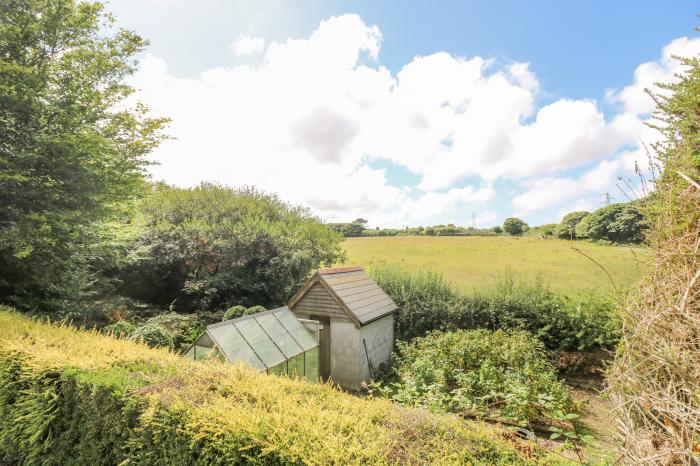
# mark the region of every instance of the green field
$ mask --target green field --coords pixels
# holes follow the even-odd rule
[[[381,264],[400,264],[408,268],[426,268],[442,272],[448,280],[463,289],[475,288],[493,280],[496,276],[509,268],[519,276],[535,277],[538,273],[556,290],[564,292],[586,289],[611,290],[612,286],[609,278],[597,265],[572,248],[576,247],[600,263],[610,274],[618,287],[636,285],[646,269],[643,263],[647,255],[645,248],[633,247],[602,246],[583,241],[547,240],[523,237],[426,237],[398,236],[396,237],[348,238],[343,244],[347,254],[347,264],[358,264],[369,267]]]

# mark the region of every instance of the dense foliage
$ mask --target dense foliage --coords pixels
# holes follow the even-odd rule
[[[621,332],[621,325],[613,300],[594,294],[582,294],[571,298],[554,292],[542,280],[518,281],[509,272],[502,276],[499,280],[477,292],[461,293],[454,290],[440,274],[431,271],[413,272],[394,266],[385,266],[373,269],[372,274],[382,288],[400,308],[396,318],[396,336],[399,340],[408,341],[434,330],[469,329],[483,328],[493,330],[525,330],[536,336],[548,349],[586,351],[598,348],[614,348]]]
[[[520,219],[513,217],[506,218],[502,227],[504,232],[510,235],[520,235],[526,231],[529,228],[527,223]]]
[[[328,226],[330,229],[339,233],[345,237],[354,237],[363,236],[363,232],[366,228],[367,220],[359,218],[349,223],[329,223]]]
[[[275,196],[247,188],[234,189],[212,184],[203,184],[193,189],[182,189],[159,185],[140,207],[142,231],[130,265],[122,277],[125,283],[121,291],[129,296],[162,305],[174,304],[176,308],[205,310],[225,308],[235,304],[275,306],[285,302],[302,284],[311,270],[325,264],[332,264],[342,259],[343,254],[339,244],[341,238],[324,225],[305,208],[287,204]]]
[[[149,323],[135,329],[130,335],[130,338],[136,341],[144,343],[153,348],[157,347],[174,348],[174,340],[172,335],[168,330],[161,326],[153,323]]]
[[[103,271],[113,266],[122,252],[123,231],[114,232],[106,222],[121,221],[130,203],[142,190],[146,155],[161,139],[163,120],[147,118],[145,106],[124,106],[123,101],[133,91],[124,81],[135,69],[134,56],[143,50],[146,42],[136,34],[120,29],[102,27],[111,23],[101,4],[68,0],[7,0],[0,3],[0,300],[24,308],[60,309],[66,302],[82,298],[89,291],[97,291]]]
[[[576,211],[565,215],[560,223],[556,226],[555,235],[561,239],[579,239],[576,233],[576,226],[591,213],[585,211]]]
[[[641,285],[637,299],[629,301],[623,310],[624,332],[615,363],[610,370],[609,379],[620,434],[624,447],[623,463],[634,464],[655,461],[670,464],[697,464],[700,460],[700,399],[698,390],[700,373],[700,252],[700,56],[680,60],[682,72],[677,74],[673,84],[660,85],[662,92],[652,95],[657,105],[655,128],[663,135],[662,141],[653,147],[656,157],[653,175],[656,188],[643,207],[652,227],[644,234],[653,252],[651,272]]]
[[[125,320],[121,320],[116,322],[109,324],[105,326],[101,329],[104,334],[112,336],[116,338],[124,338],[128,337],[132,335],[136,329],[136,326]]]
[[[432,410],[464,413],[470,416],[512,419],[524,425],[528,425],[534,422],[545,422],[546,418],[569,413],[575,410],[573,399],[564,384],[558,380],[554,369],[546,358],[546,352],[541,342],[527,332],[515,331],[458,330],[453,332],[435,332],[407,343],[399,343],[395,371],[398,381],[388,386],[393,400],[412,406],[424,406]]]
[[[614,243],[640,243],[644,238],[644,232],[648,227],[648,223],[640,210],[630,202],[626,204],[615,204],[604,207],[584,217],[575,227],[575,233],[577,238],[586,238],[597,241],[608,241]]]
[[[250,368],[214,362],[205,364],[187,361],[171,353],[126,340],[119,340],[69,327],[38,324],[6,311],[0,311],[0,461],[4,464],[92,464],[96,465],[143,464],[192,465],[231,464],[273,465],[278,464],[446,464],[484,464],[495,465],[560,463],[557,457],[542,451],[536,444],[520,440],[499,429],[398,406],[385,400],[357,399],[330,386],[257,373]]]
[[[245,306],[238,305],[227,309],[223,316],[223,321],[230,320],[249,315],[265,311],[266,309],[262,306],[257,305],[246,308]]]

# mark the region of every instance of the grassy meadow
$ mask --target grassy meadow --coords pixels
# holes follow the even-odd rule
[[[557,291],[566,292],[577,290],[611,290],[612,286],[609,278],[596,264],[571,247],[577,248],[601,264],[610,274],[618,287],[633,286],[640,280],[645,270],[643,262],[647,255],[646,249],[639,247],[602,246],[588,242],[520,237],[434,237],[397,236],[393,237],[348,238],[342,243],[347,253],[346,263],[358,264],[368,267],[383,264],[399,264],[408,268],[425,268],[442,272],[448,281],[465,290],[478,288],[509,268],[518,276],[534,277],[539,274]]]

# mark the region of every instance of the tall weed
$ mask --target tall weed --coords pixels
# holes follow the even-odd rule
[[[518,279],[511,271],[506,271],[493,282],[479,290],[466,293],[457,291],[444,278],[441,274],[433,271],[410,271],[394,265],[385,265],[373,269],[371,273],[380,286],[399,306],[396,322],[396,335],[399,340],[408,341],[434,330],[475,329],[482,328],[492,330],[525,330],[539,338],[548,349],[586,351],[602,348],[613,348],[619,339],[622,326],[612,297],[591,293],[579,293],[573,296],[565,296],[554,291],[539,276],[532,280]]]

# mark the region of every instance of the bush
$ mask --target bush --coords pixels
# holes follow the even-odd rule
[[[561,239],[580,239],[576,233],[576,226],[586,217],[591,214],[586,211],[576,211],[565,215],[562,220],[556,228],[555,233],[556,236]]]
[[[332,264],[344,258],[340,244],[341,236],[331,231],[305,208],[288,204],[273,195],[263,193],[251,188],[234,189],[212,184],[204,184],[192,189],[180,189],[161,185],[141,204],[139,222],[143,227],[129,267],[122,274],[124,285],[120,291],[129,296],[164,306],[174,301],[178,309],[196,309],[200,312],[226,308],[235,304],[252,305],[256,304],[271,305],[286,301],[304,282],[311,271],[324,264]]]
[[[120,321],[107,325],[101,329],[104,334],[112,336],[116,338],[124,338],[130,336],[137,329],[134,325],[125,320],[120,320]]]
[[[587,238],[596,241],[609,241],[615,243],[641,243],[644,238],[644,231],[648,228],[648,224],[644,216],[638,208],[629,203],[627,204],[615,204],[601,208],[582,219],[575,228],[576,237]]]
[[[390,386],[391,398],[398,402],[412,406],[423,406],[436,411],[465,413],[474,416],[512,419],[525,426],[561,412],[567,414],[575,410],[573,399],[564,385],[557,378],[554,369],[545,357],[546,352],[541,342],[526,332],[511,332],[479,330],[459,331],[445,333],[436,332],[408,343],[399,343],[396,370],[398,381]]]
[[[222,321],[232,320],[246,315],[247,307],[240,305],[235,305],[237,306],[230,307],[224,314]]]
[[[454,418],[400,407],[386,400],[365,400],[339,391],[328,384],[312,384],[299,380],[257,373],[248,367],[213,362],[203,363],[189,361],[163,350],[146,348],[126,340],[118,340],[64,326],[38,324],[10,312],[0,311],[0,457],[5,464],[153,464],[188,465],[235,464],[554,464],[563,462],[541,450],[536,444],[515,439],[505,440],[507,432]]]
[[[520,235],[528,229],[527,223],[522,220],[518,218],[511,217],[505,220],[503,226],[503,231],[510,235]]]
[[[540,278],[530,281],[518,280],[508,271],[493,283],[481,290],[468,293],[458,293],[446,282],[441,274],[428,271],[412,272],[396,266],[383,266],[373,269],[371,273],[381,288],[392,298],[399,308],[395,321],[397,339],[406,341],[423,336],[434,330],[471,329],[483,328],[492,330],[503,329],[526,330],[539,338],[548,349],[587,351],[599,348],[614,348],[620,336],[621,324],[614,302],[609,297],[583,293],[572,297],[564,296],[553,291]]]
[[[265,307],[258,305],[247,308],[244,306],[238,305],[230,308],[224,313],[223,321],[230,320],[260,312],[264,312],[266,309]]]
[[[137,328],[131,335],[131,338],[136,341],[145,343],[150,347],[154,348],[157,347],[174,348],[174,340],[171,333],[160,325],[152,324],[147,324]]]

